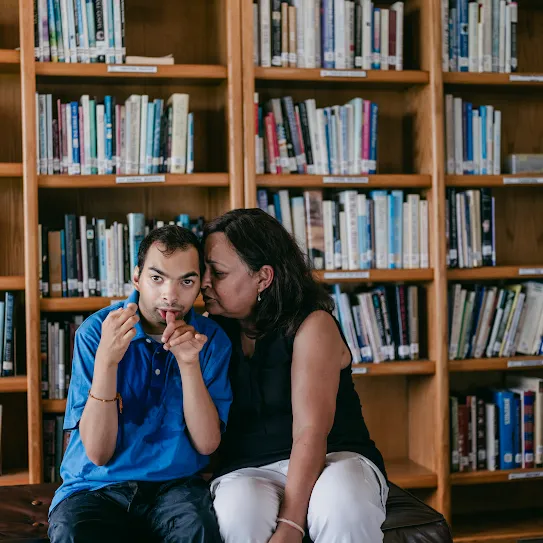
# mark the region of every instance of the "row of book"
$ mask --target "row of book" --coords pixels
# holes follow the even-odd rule
[[[445,102],[446,142],[446,161],[447,174],[455,175],[499,175],[501,171],[501,132],[502,116],[501,112],[490,105],[474,107],[472,103],[464,101],[460,98],[447,93]]]
[[[148,95],[133,94],[122,104],[109,94],[102,100],[84,94],[78,101],[63,102],[58,99],[54,108],[52,94],[36,94],[37,130],[38,137],[37,172],[42,175],[61,174],[77,175],[106,174],[122,174],[135,175],[163,173],[194,173],[194,114],[189,112],[189,94],[174,93],[165,102],[162,98],[151,100]]]
[[[448,188],[446,192],[446,217],[447,265],[451,268],[474,268],[484,266],[496,266],[495,210],[495,199],[491,194],[491,190],[486,188],[460,191],[455,188]]]
[[[450,397],[451,472],[468,472],[482,470],[490,471],[543,467],[543,379],[525,375],[508,375],[505,379],[505,388],[500,388],[479,390],[472,394],[455,394]]]
[[[73,315],[69,318],[63,317],[61,320],[47,314],[42,314],[40,321],[40,345],[41,367],[41,398],[46,399],[66,399],[71,376],[72,361],[74,348],[75,332],[82,323],[84,319],[83,315]]]
[[[358,97],[353,99],[346,104],[317,108],[314,98],[295,103],[290,96],[272,99],[262,104],[258,104],[259,95],[255,92],[256,126],[255,140],[256,158],[256,174],[290,174],[355,175],[364,173],[375,174],[377,170],[377,132],[378,104]]]
[[[441,0],[442,8],[442,26],[443,44],[442,59],[443,71],[460,72],[481,72],[509,73],[518,71],[517,25],[518,21],[518,7],[517,2],[510,0],[480,0],[476,1],[462,0]]]
[[[342,292],[340,285],[336,284],[333,288],[332,297],[335,304],[334,315],[339,322],[352,355],[353,364],[370,362],[377,363],[398,360],[417,360],[419,356],[419,287],[412,285],[378,286],[370,290],[353,293]]]
[[[44,416],[43,423],[43,455],[44,483],[61,483],[60,470],[61,463],[69,441],[70,436],[70,432],[63,432],[64,418],[64,415],[50,415]]]
[[[451,284],[449,292],[449,359],[463,359],[489,357],[507,357],[517,355],[543,355],[543,283],[530,281],[524,283],[505,286],[495,286],[483,284],[466,285],[460,284]]]
[[[374,190],[366,193],[355,190],[332,191],[328,194],[319,190],[308,190],[299,195],[291,195],[291,190],[285,189],[275,192],[259,189],[257,195],[259,207],[276,218],[296,240],[303,253],[308,256],[315,269],[335,270],[382,269],[416,269],[429,267],[428,225],[428,201],[420,198],[420,194],[405,194],[403,190]]]
[[[283,67],[374,70],[403,70],[404,3],[399,1],[386,8],[376,8],[371,0],[253,0],[253,48],[255,65],[265,67]]]
[[[40,242],[40,291],[42,297],[92,297],[96,296],[119,297],[128,296],[132,290],[132,276],[134,268],[137,264],[137,253],[142,239],[153,229],[168,224],[175,224],[188,228],[198,236],[202,237],[204,222],[203,216],[193,221],[187,214],[178,215],[173,221],[153,220],[147,222],[144,213],[128,213],[126,223],[115,221],[108,226],[106,220],[68,214],[64,216],[64,228],[57,229],[39,224]]]
[[[125,0],[34,0],[34,53],[36,61],[71,63],[95,63],[122,64],[126,59],[125,39]]]

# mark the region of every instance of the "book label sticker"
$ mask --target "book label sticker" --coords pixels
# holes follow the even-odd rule
[[[531,367],[543,366],[543,359],[533,359],[535,360],[530,360],[514,361],[512,360],[508,361],[507,366],[508,368],[512,368]]]
[[[324,279],[344,280],[347,279],[370,279],[370,271],[357,271],[355,272],[324,272]]]
[[[355,78],[365,78],[367,75],[366,71],[358,70],[320,70],[320,77],[334,77]]]
[[[543,177],[517,177],[513,178],[509,177],[503,177],[503,185],[522,185],[527,184],[525,185],[542,184],[543,182]]]
[[[508,479],[511,480],[523,479],[542,478],[543,476],[543,471],[532,471],[534,472],[516,473],[511,473],[508,475]]]
[[[543,82],[543,75],[530,74],[528,75],[511,74],[509,78],[511,82]]]
[[[519,276],[534,275],[543,275],[543,268],[519,268],[518,272]]]
[[[140,66],[134,65],[108,65],[107,69],[108,73],[157,73],[157,66],[152,66],[144,65]]]
[[[369,177],[355,177],[347,176],[349,177],[339,176],[324,176],[323,179],[323,184],[365,184],[369,183]]]
[[[140,175],[136,176],[116,176],[116,183],[119,184],[144,183],[154,183],[165,182],[165,175]]]
[[[366,367],[356,367],[356,365],[355,363],[352,367],[352,374],[356,374],[360,375],[367,374],[368,372],[368,368]]]

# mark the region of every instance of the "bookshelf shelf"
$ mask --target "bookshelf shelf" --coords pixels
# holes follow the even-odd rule
[[[449,361],[449,371],[454,372],[499,371],[507,370],[512,371],[533,370],[543,366],[543,357],[531,356],[516,356],[507,358],[488,358],[460,360],[453,360]]]
[[[42,400],[42,409],[44,413],[51,413],[60,414],[65,412],[66,408],[66,399],[56,399],[54,400]]]
[[[528,541],[532,538],[540,538],[543,533],[543,516],[541,510],[531,510],[517,511],[509,509],[504,514],[494,513],[460,516],[453,519],[453,535],[455,543],[515,543],[520,539]]]
[[[357,86],[364,87],[368,85],[392,85],[401,87],[406,86],[427,84],[429,81],[429,73],[422,71],[383,71],[377,70],[373,71],[369,70],[365,71],[361,70],[333,70],[302,68],[271,68],[255,67],[255,80],[260,81],[305,81],[321,83],[331,82],[349,84],[356,84]]]
[[[447,73],[443,73],[443,83],[446,85],[467,85],[490,86],[505,86],[526,87],[524,86],[541,87],[543,84],[543,74],[517,73],[512,74],[498,73],[482,73],[451,72]]]
[[[28,484],[29,480],[29,474],[28,470],[20,469],[22,470],[15,469],[10,470],[6,470],[4,474],[0,476],[0,486],[12,486],[19,485]]]
[[[418,488],[434,488],[437,484],[437,477],[435,473],[409,459],[400,459],[398,460],[389,460],[386,464],[388,478],[395,484],[403,488],[415,489]]]
[[[273,175],[256,175],[256,183],[258,187],[273,188],[287,187],[292,188],[353,188],[427,188],[431,187],[431,175],[389,175],[385,174],[352,176],[333,176],[311,175]]]
[[[227,67],[219,65],[193,65],[189,64],[179,65],[137,66],[124,64],[118,65],[94,64],[71,64],[45,62],[36,64],[36,76],[41,77],[47,77],[113,79],[119,80],[146,79],[177,79],[205,83],[215,83],[227,79]],[[156,69],[154,73],[149,69]]]
[[[520,174],[488,175],[446,175],[446,184],[448,187],[483,188],[500,188],[533,187],[540,183],[543,183],[543,174],[539,173],[530,174],[524,173]],[[520,178],[535,180],[538,182],[531,181],[519,182],[508,182],[507,179],[518,179]]]
[[[529,265],[525,266],[507,266],[485,267],[466,269],[449,269],[447,272],[447,277],[449,281],[473,281],[500,280],[515,279],[519,281],[530,278],[541,278],[543,274],[543,267]]]
[[[122,174],[118,175],[42,175],[38,177],[38,186],[41,188],[63,188],[68,189],[91,188],[100,188],[115,187],[119,188],[150,187],[176,186],[191,187],[229,187],[229,177],[228,173],[198,173],[185,175],[177,174],[158,174],[155,176],[129,176]],[[151,178],[161,177],[165,181],[151,181],[147,182],[143,181],[147,177]],[[132,177],[137,179],[133,182],[117,182],[117,178],[121,180]]]
[[[537,481],[541,482],[543,479],[543,468],[535,468],[533,469],[499,470],[493,471],[478,471],[462,473],[452,473],[450,477],[452,485],[456,486],[467,485],[474,485],[496,483],[500,483],[526,481]]]
[[[20,67],[20,55],[19,51],[6,49],[0,49],[0,73],[11,73],[19,71]]]
[[[433,269],[372,269],[370,270],[344,271],[339,270],[329,271],[319,270],[315,271],[315,275],[320,281],[331,284],[336,283],[361,283],[365,282],[380,283],[407,282],[417,282],[432,281],[433,277]]]
[[[21,177],[23,174],[23,167],[22,163],[0,163],[0,177]]]
[[[435,361],[399,361],[395,362],[367,363],[357,364],[353,365],[353,377],[372,376],[385,376],[389,375],[393,376],[404,375],[431,375],[435,374]]]
[[[9,290],[25,290],[25,281],[23,276],[0,276],[0,291]]]
[[[27,392],[27,377],[25,374],[24,376],[6,377],[0,377],[0,393],[1,393]]]
[[[40,310],[46,312],[82,312],[97,311],[111,304],[111,302],[121,301],[126,298],[91,297],[86,298],[80,297],[66,298],[42,298],[40,301]],[[198,297],[194,307],[201,310],[204,306],[202,298]]]

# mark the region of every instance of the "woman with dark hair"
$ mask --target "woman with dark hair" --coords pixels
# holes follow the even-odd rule
[[[206,268],[201,287],[207,311],[225,330],[232,342],[230,373],[233,397],[227,429],[220,448],[220,470],[210,486],[224,543],[300,543],[306,531],[315,543],[374,543],[383,541],[381,525],[384,520],[388,488],[383,460],[368,432],[351,376],[351,355],[338,323],[332,315],[333,303],[323,286],[315,281],[305,258],[294,240],[278,221],[260,209],[236,209],[207,224],[204,231]]]

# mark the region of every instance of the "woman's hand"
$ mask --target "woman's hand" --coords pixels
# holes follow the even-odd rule
[[[302,543],[303,538],[301,532],[294,528],[282,522],[278,524],[276,532],[272,536],[268,542],[269,543]]]

